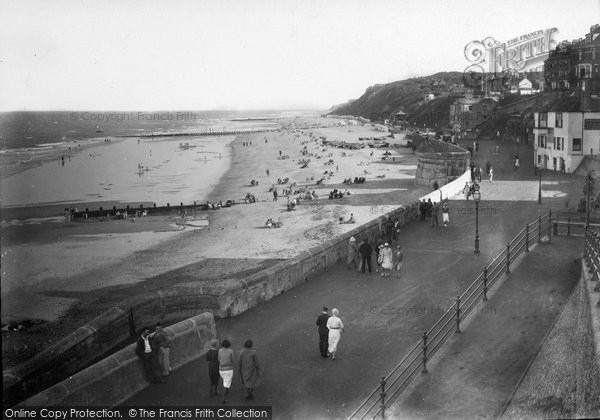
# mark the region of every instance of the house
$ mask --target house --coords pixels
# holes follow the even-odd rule
[[[548,57],[544,63],[544,70],[545,86],[546,90],[568,90],[576,88],[581,89],[583,81],[587,81],[587,88],[593,94],[600,94],[600,25],[596,24],[590,28],[590,32],[583,38],[569,42],[565,41],[561,42],[552,52],[551,50]]]
[[[388,132],[388,126],[381,124],[374,124],[373,126],[376,131],[387,132]]]
[[[450,125],[456,133],[470,130],[483,123],[492,117],[493,112],[497,105],[497,100],[490,98],[476,98],[469,96],[456,99],[450,106]]]
[[[589,91],[585,90],[569,96],[560,98],[556,100],[534,113],[534,126],[533,130],[534,142],[534,163],[542,168],[570,173],[575,171],[585,155],[596,155],[600,153],[600,98],[591,95]]]

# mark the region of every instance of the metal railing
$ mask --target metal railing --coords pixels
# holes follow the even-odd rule
[[[553,234],[556,236],[560,234],[564,234],[568,236],[572,235],[583,235],[587,227],[591,227],[600,228],[600,219],[594,218],[587,219],[585,212],[567,212],[563,211],[553,213],[554,220],[552,221],[553,227]]]
[[[460,333],[461,323],[476,307],[479,303],[487,301],[487,295],[489,290],[503,274],[510,274],[511,265],[522,253],[528,252],[532,244],[541,242],[544,237],[551,241],[553,230],[552,212],[550,212],[527,224],[483,270],[466,289],[461,295],[457,296],[453,303],[429,330],[425,332],[399,363],[385,376],[381,377],[379,385],[364,400],[349,417],[348,419],[385,418],[386,408],[399,397],[419,371],[423,374],[427,374],[427,363],[448,340],[452,335]],[[596,237],[598,247],[595,253],[591,251],[586,254],[595,262],[596,275],[600,277],[600,237]]]
[[[590,281],[595,282],[594,292],[600,292],[600,234],[596,231],[589,228],[585,232],[585,237],[584,260],[590,273]],[[600,297],[596,305],[600,307]]]

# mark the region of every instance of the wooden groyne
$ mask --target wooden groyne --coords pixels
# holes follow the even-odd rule
[[[162,132],[142,133],[134,135],[118,135],[114,137],[180,137],[185,136],[189,137],[206,136],[235,135],[252,134],[254,133],[278,131],[278,128],[256,128],[254,129],[223,130],[209,130],[197,132]]]
[[[181,203],[172,206],[168,202],[166,206],[158,206],[154,204],[150,206],[145,206],[142,204],[136,207],[135,205],[115,206],[108,208],[100,207],[97,209],[91,209],[87,207],[83,209],[64,209],[70,216],[70,220],[83,220],[100,218],[117,219],[128,219],[134,217],[138,217],[154,215],[163,215],[176,214],[182,216],[189,216],[196,215],[197,211],[218,210],[240,204],[245,204],[245,201],[228,200],[220,203],[200,203],[194,202],[193,204],[185,205]]]

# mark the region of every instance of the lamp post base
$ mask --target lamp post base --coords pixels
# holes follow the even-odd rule
[[[475,240],[475,247],[474,252],[475,254],[479,254],[480,253],[479,246],[479,237],[476,237]]]

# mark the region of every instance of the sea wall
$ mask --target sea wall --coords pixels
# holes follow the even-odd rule
[[[144,374],[143,363],[136,353],[136,344],[134,343],[108,357],[22,402],[19,407],[35,406],[39,407],[50,406],[114,406],[126,400],[150,384]],[[216,337],[216,329],[213,315],[209,313],[204,313],[180,322],[164,329],[171,340],[171,350],[170,354],[171,366],[176,369],[205,354],[210,347],[211,340]]]
[[[143,326],[152,325],[157,322],[168,324],[208,311],[218,318],[235,316],[300,284],[319,274],[346,257],[349,238],[353,236],[359,239],[366,237],[373,243],[380,237],[383,225],[388,220],[398,219],[401,227],[418,218],[418,202],[414,202],[394,210],[294,257],[242,279],[224,281],[215,286],[208,286],[201,281],[175,285],[167,289],[139,295],[122,302],[25,363],[3,372],[4,406],[10,406],[43,390],[90,365],[128,341],[138,336]],[[460,178],[423,197],[438,202],[440,194],[446,199],[459,193],[464,185],[463,177],[468,177],[470,173],[466,171]]]

